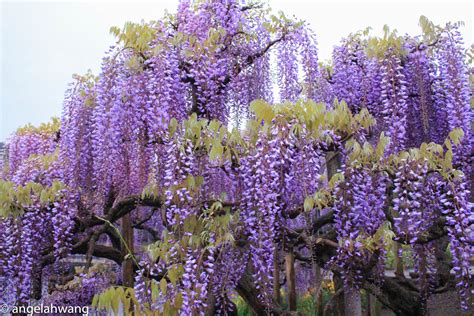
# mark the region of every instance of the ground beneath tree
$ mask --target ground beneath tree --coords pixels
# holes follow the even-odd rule
[[[454,291],[450,291],[445,293],[437,294],[431,296],[428,301],[428,316],[469,316],[474,314],[474,310],[469,312],[463,312],[460,308],[460,302],[458,294]]]

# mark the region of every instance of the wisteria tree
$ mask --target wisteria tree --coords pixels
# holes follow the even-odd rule
[[[105,55],[100,75],[76,76],[65,96],[62,118],[38,127],[26,126],[10,137],[6,156],[0,163],[0,268],[5,288],[3,300],[12,305],[31,304],[37,300],[59,304],[92,305],[97,308],[163,315],[236,315],[235,292],[259,315],[284,315],[295,311],[298,289],[312,288],[316,307],[322,308],[320,292],[324,276],[332,278],[347,315],[361,315],[360,290],[365,290],[398,315],[419,315],[426,312],[426,303],[431,294],[457,290],[463,309],[472,309],[473,284],[469,271],[474,245],[472,201],[472,152],[470,67],[457,24],[449,23],[442,28],[421,17],[421,36],[400,36],[386,28],[384,37],[371,37],[367,31],[352,34],[335,46],[331,65],[318,64],[315,36],[304,22],[273,14],[260,1],[181,1],[176,12],[156,21],[110,29],[118,41]],[[108,259],[116,266],[114,277],[93,265],[94,258]],[[85,267],[70,272],[67,258],[79,254],[85,257]],[[415,271],[409,278],[404,271],[403,252],[413,258]],[[396,257],[395,277],[386,273],[386,259]],[[46,293],[40,288],[46,279],[57,285]],[[289,304],[281,304],[283,292]]]

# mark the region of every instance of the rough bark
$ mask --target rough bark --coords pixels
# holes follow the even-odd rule
[[[32,278],[31,282],[32,282],[31,288],[32,298],[37,300],[41,298],[42,286],[42,271],[40,267],[41,266],[35,266],[34,269],[35,270],[33,274],[32,273]]]
[[[419,292],[415,290],[414,286],[407,280],[403,281],[397,278],[385,277],[380,287],[377,286],[369,280],[363,284],[363,288],[370,292],[371,294],[375,295],[382,304],[389,308],[395,313],[400,316],[410,316],[421,315],[421,305]]]
[[[450,278],[450,271],[452,268],[452,263],[449,257],[445,252],[447,247],[449,243],[449,240],[447,236],[445,236],[435,242],[435,247],[436,269],[436,279],[437,287],[440,288],[446,286]]]
[[[116,262],[117,264],[121,264],[123,260],[122,261],[122,256],[121,252],[111,247],[96,244],[94,247],[93,256],[112,260]],[[73,248],[71,252],[73,254],[86,254],[87,250],[88,250],[87,243],[80,243],[80,244]],[[50,263],[54,262],[54,260],[53,259]]]
[[[237,293],[240,295],[249,306],[255,315],[283,315],[283,310],[275,303],[267,307],[258,296],[260,295],[254,284],[255,283],[251,274],[247,269],[239,281],[236,288]]]

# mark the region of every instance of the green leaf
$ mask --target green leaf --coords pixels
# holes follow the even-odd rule
[[[178,124],[177,120],[174,118],[173,117],[170,121],[168,128],[169,128],[169,132],[170,136],[174,136],[175,133],[177,128]]]
[[[46,204],[49,200],[48,192],[44,190],[42,192],[41,190],[40,198],[40,202],[42,205]]]
[[[339,173],[335,173],[331,178],[329,182],[329,188],[332,189],[334,188],[337,183],[344,180],[344,175],[342,173],[338,172]]]
[[[461,140],[464,136],[464,131],[460,128],[455,128],[449,133],[449,137],[452,141],[454,145],[459,145]]]
[[[208,128],[210,128],[208,129],[214,132],[217,133],[217,131],[218,131],[221,124],[216,120],[212,120],[209,124]]]
[[[204,177],[202,176],[198,176],[196,177],[195,178],[196,186],[198,186],[198,187],[202,185],[204,182]]]
[[[212,147],[209,156],[211,161],[212,160],[217,160],[221,158],[223,153],[223,149],[224,149],[219,139],[215,139],[212,145]]]
[[[98,303],[100,294],[95,294],[92,301],[91,306],[95,308],[96,308]]]
[[[445,163],[446,167],[450,169],[452,168],[452,164],[453,154],[452,150],[448,150],[447,152],[446,150],[445,157]]]
[[[187,186],[189,190],[193,190],[197,187],[196,186],[195,178],[191,175],[187,177]]]
[[[167,283],[165,278],[162,278],[160,282],[160,289],[162,294],[165,295],[167,294]]]
[[[263,100],[259,99],[252,102],[250,106],[250,110],[255,113],[257,119],[260,120],[264,120],[265,123],[271,123],[272,119],[276,116],[272,108],[272,106]]]
[[[448,150],[452,150],[452,144],[450,140],[448,139],[446,139],[444,143],[446,147]]]
[[[111,307],[114,312],[115,315],[118,315],[119,304],[121,300],[121,298],[118,294],[117,291],[114,291],[113,296],[112,294],[110,298],[111,304],[110,302]]]
[[[311,211],[314,207],[314,201],[312,197],[311,196],[307,196],[305,199],[304,204],[304,210],[307,212]]]
[[[159,293],[158,289],[159,291],[158,284],[154,281],[153,280],[150,284],[151,287],[152,297],[154,299],[158,298]]]
[[[181,292],[180,292],[176,294],[175,299],[175,307],[178,311],[180,309],[183,303],[183,296]]]
[[[174,286],[176,286],[176,284],[178,277],[178,270],[173,268],[174,269],[169,269],[167,274],[169,279],[173,285]]]

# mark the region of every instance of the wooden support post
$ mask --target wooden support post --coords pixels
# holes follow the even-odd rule
[[[281,304],[281,298],[280,291],[281,287],[280,282],[280,272],[279,255],[279,251],[277,246],[275,244],[273,263],[273,299],[276,303]]]
[[[400,243],[396,242],[394,242],[395,262],[395,276],[402,278],[406,277],[405,276],[404,274],[403,259],[402,255],[398,253],[401,253],[401,247]]]
[[[333,279],[335,291],[335,294],[339,293],[335,299],[334,299],[336,303],[334,314],[335,315],[341,316],[345,315],[345,297],[344,293],[343,288],[344,287],[342,279],[338,276],[337,275],[333,275]]]
[[[125,244],[122,247],[122,254],[124,257],[127,256],[129,249],[133,255],[134,247],[134,240],[132,223],[130,213],[128,213],[122,217],[122,233]],[[133,262],[132,258],[128,257],[127,259],[123,261],[122,266],[122,278],[123,286],[128,287],[133,287],[134,283],[134,277]]]
[[[285,258],[286,274],[288,293],[287,292],[289,311],[296,311],[297,304],[296,303],[296,285],[294,263],[294,256],[293,247],[289,247],[289,248],[285,254]]]
[[[321,268],[314,261],[313,263],[313,267],[315,274],[315,294],[314,292],[315,298],[315,308],[316,308],[318,312],[317,316],[322,316],[323,314],[324,309],[323,305],[322,294],[323,290],[322,289],[322,285],[323,281]]]
[[[368,306],[369,316],[380,316],[381,314],[381,306],[377,299],[375,295],[371,294],[368,294]]]
[[[344,304],[345,316],[362,316],[361,299],[361,295],[359,290],[354,288],[347,288],[347,286],[344,290]]]

